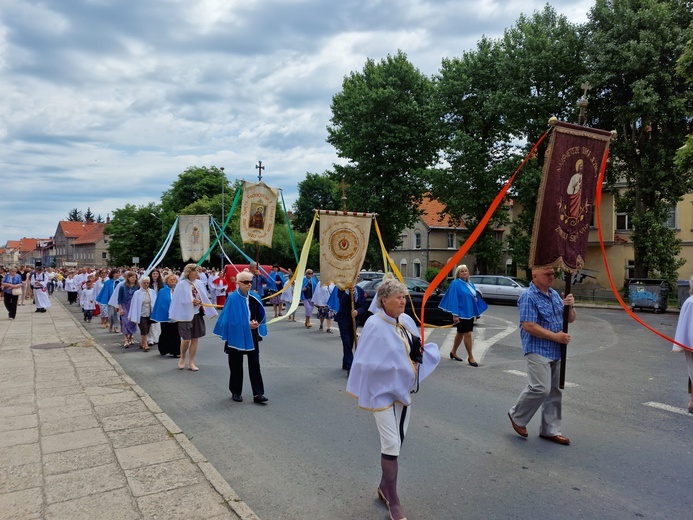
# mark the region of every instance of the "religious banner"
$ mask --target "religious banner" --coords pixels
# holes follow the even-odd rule
[[[611,133],[582,126],[559,122],[554,127],[547,150],[535,217],[529,262],[530,267],[551,267],[574,273],[583,268],[590,225],[594,210],[595,193],[600,172],[607,155]]]
[[[326,284],[331,282],[343,290],[354,285],[366,255],[369,238],[371,223],[374,214],[320,210],[319,214],[320,230],[320,282]]]
[[[268,186],[262,182],[256,183],[244,182],[242,203],[241,207],[240,230],[242,241],[246,243],[250,242],[266,246],[271,248],[278,194],[276,189]]]
[[[184,262],[190,260],[194,262],[198,262],[208,250],[210,246],[210,219],[210,215],[179,215],[179,230],[182,258]]]

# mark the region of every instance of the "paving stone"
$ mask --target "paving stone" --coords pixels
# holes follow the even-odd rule
[[[115,454],[119,462],[121,467],[125,470],[161,463],[183,458],[185,457],[185,453],[174,439],[169,439],[159,442],[145,444],[124,448],[116,449]]]
[[[8,493],[0,494],[0,512],[3,520],[30,520],[42,518],[43,508],[43,495],[40,487]]]
[[[63,502],[52,504],[47,507],[45,518],[49,520],[95,520],[97,514],[106,513],[108,520],[133,520],[142,518],[127,488],[122,488]]]
[[[123,381],[122,377],[115,372],[109,375],[88,376],[80,378],[81,383],[85,386],[89,386],[100,385],[102,386],[119,384]]]
[[[29,428],[27,429],[17,430],[4,432],[0,437],[0,447],[5,447],[36,443],[38,440],[38,428]]]
[[[43,458],[44,471],[46,475],[54,475],[71,471],[115,463],[116,461],[112,448],[107,444],[92,446],[65,451],[45,454]]]
[[[150,412],[145,412],[141,413],[137,413],[121,415],[117,415],[110,417],[103,418],[102,423],[103,429],[107,432],[118,430],[142,427],[157,424],[157,418]]]
[[[37,405],[40,409],[61,406],[80,406],[86,408],[91,408],[91,404],[88,398],[83,393],[80,388],[80,391],[70,395],[56,395],[49,397],[41,398],[37,399]]]
[[[49,453],[53,453],[103,444],[108,443],[108,439],[100,427],[87,430],[76,431],[48,436],[41,437],[41,446],[44,454]]]
[[[28,385],[26,380],[15,383],[5,383],[0,385],[0,395],[4,397],[8,397],[26,394],[33,394],[34,392],[33,382],[29,382]]]
[[[41,455],[39,443],[37,441],[36,443],[0,448],[0,464],[9,466],[20,465],[32,463],[36,463],[41,461]]]
[[[126,482],[121,470],[116,463],[102,466],[79,470],[57,475],[50,475],[45,477],[45,490],[47,503],[63,502],[69,500],[125,487]]]
[[[79,384],[75,384],[73,385],[68,385],[57,387],[42,388],[36,390],[36,395],[37,399],[41,399],[65,395],[76,395],[83,391],[83,387]]]
[[[23,415],[4,418],[0,423],[0,432],[32,428],[38,426],[38,419],[36,414],[31,414],[29,415]]]
[[[120,392],[108,394],[90,396],[91,402],[96,406],[100,406],[110,404],[122,403],[132,401],[139,400],[139,396],[133,391],[129,390]]]
[[[73,417],[63,417],[55,419],[42,421],[40,425],[40,434],[43,436],[47,436],[99,427],[100,425],[97,418],[92,414]]]
[[[61,406],[50,408],[40,409],[39,412],[40,422],[49,421],[66,417],[74,417],[93,414],[92,406],[76,405],[71,406]]]
[[[129,385],[123,385],[123,388],[116,388],[109,386],[85,386],[85,391],[87,395],[92,396],[101,395],[105,395],[122,392],[124,388],[129,388]]]
[[[128,429],[112,431],[106,433],[115,449],[128,447],[155,442],[159,442],[173,437],[169,431],[158,423],[150,426]]]
[[[184,496],[179,489],[154,494],[138,498],[137,502],[140,510],[145,518],[159,518],[169,520],[207,520],[218,517],[225,518],[238,518],[229,509],[220,496],[205,483],[184,488]]]
[[[124,471],[130,488],[135,497],[146,495],[206,482],[202,473],[198,470],[194,464],[187,459],[180,459],[178,460],[126,470]]]
[[[11,417],[15,416],[24,415],[34,414],[35,410],[33,406],[21,405],[13,405],[11,406],[0,406],[0,418],[5,417]]]
[[[4,493],[33,488],[42,485],[42,468],[41,463],[37,462],[32,464],[27,464],[12,466],[6,465],[4,461],[0,467],[0,489]],[[3,515],[0,511],[0,517]]]
[[[0,406],[4,407],[9,406],[28,405],[34,403],[34,396],[33,392],[29,392],[31,393],[27,393],[11,396],[0,396]]]
[[[146,412],[148,411],[145,405],[140,400],[131,401],[122,403],[114,403],[95,406],[94,407],[95,412],[103,419],[104,418],[120,415]]]

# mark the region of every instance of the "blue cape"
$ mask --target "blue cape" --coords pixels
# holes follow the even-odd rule
[[[171,296],[170,287],[166,286],[159,290],[154,307],[151,313],[151,319],[157,322],[169,322],[169,310],[171,303]]]
[[[96,302],[103,305],[107,305],[113,293],[114,289],[114,285],[115,281],[111,278],[105,281],[99,294],[97,295]]]
[[[470,319],[481,315],[488,307],[481,297],[478,294],[474,285],[470,282],[466,282],[459,277],[453,281],[444,295],[439,305],[440,308],[462,319]],[[469,289],[473,291],[476,296],[473,296]]]
[[[255,349],[251,330],[249,324],[250,319],[248,305],[245,298],[238,289],[227,297],[226,303],[217,320],[213,333],[220,336],[230,347],[245,351],[250,351]],[[260,314],[260,326],[258,329],[259,335],[263,337],[267,335],[266,317],[264,307],[258,294],[254,291],[250,291],[247,296],[254,298],[258,303]]]

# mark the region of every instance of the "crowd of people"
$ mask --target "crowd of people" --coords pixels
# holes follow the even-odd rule
[[[79,303],[86,323],[99,316],[101,327],[122,336],[124,349],[135,344],[134,337],[139,332],[139,349],[147,351],[157,343],[160,354],[178,358],[178,369],[199,372],[195,359],[199,339],[206,335],[206,318],[219,317],[212,331],[223,339],[229,367],[229,389],[233,402],[243,402],[244,357],[247,361],[254,403],[264,405],[268,402],[260,367],[259,344],[267,334],[267,317],[263,300],[267,287],[275,319],[290,311],[294,288],[298,286],[305,314],[304,328],[310,329],[313,312],[317,308],[318,330],[331,333],[332,320],[337,322],[343,349],[342,368],[348,372],[347,393],[358,399],[358,406],[373,413],[381,444],[381,479],[376,491],[393,520],[406,520],[397,491],[398,457],[410,421],[411,394],[417,392],[419,383],[435,369],[441,358],[436,344],[421,345],[417,324],[405,313],[407,286],[390,276],[384,278],[369,308],[364,292],[357,284],[343,290],[330,283],[320,283],[309,268],[298,284],[290,271],[281,272],[277,264],[269,274],[253,263],[230,278],[215,269],[207,270],[195,264],[187,264],[182,272],[170,269],[82,269],[72,270],[35,267],[0,269],[3,299],[10,320],[16,319],[17,307],[32,298],[38,313],[47,311],[53,291],[65,291],[69,305]],[[532,283],[518,301],[521,340],[529,382],[508,413],[512,429],[523,438],[528,437],[527,424],[541,409],[540,437],[563,446],[571,443],[561,432],[560,348],[570,342],[570,334],[563,331],[564,309],[569,323],[576,319],[573,295],[561,295],[553,289],[554,271],[550,268],[532,269]],[[456,332],[449,359],[461,362],[457,348],[464,344],[469,365],[479,367],[471,349],[474,323],[487,308],[469,279],[469,269],[462,264],[455,271],[454,279],[439,306],[452,314]],[[684,302],[675,340],[688,347],[693,333],[693,297]],[[357,317],[369,311],[374,315],[366,321],[356,345]],[[693,373],[693,355],[686,351],[690,390]],[[693,414],[693,396],[687,408]],[[291,313],[287,321],[297,321]]]

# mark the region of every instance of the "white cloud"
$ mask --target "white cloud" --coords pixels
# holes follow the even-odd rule
[[[544,8],[544,1],[476,1],[420,0],[323,2],[315,0],[151,0],[124,4],[107,0],[63,0],[56,2],[0,1],[0,137],[1,147],[0,245],[13,238],[50,236],[73,207],[104,216],[127,203],[142,204],[157,200],[188,166],[223,166],[231,182],[237,178],[256,179],[256,161],[263,160],[266,182],[282,188],[288,206],[296,199],[296,186],[308,172],[322,172],[341,162],[326,140],[332,96],[340,91],[344,76],[362,69],[367,57],[377,61],[401,49],[424,74],[436,74],[444,57],[454,57],[474,47],[481,36],[499,37],[521,14]],[[554,1],[554,8],[575,22],[584,22],[592,2]]]

